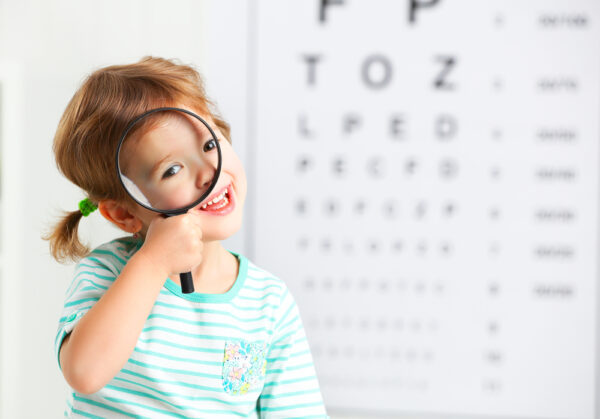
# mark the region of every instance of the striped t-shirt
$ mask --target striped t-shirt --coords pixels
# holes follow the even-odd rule
[[[241,255],[233,254],[239,259],[239,273],[232,288],[224,294],[182,294],[179,285],[167,279],[156,301],[127,363],[106,386],[94,394],[86,395],[71,391],[65,413],[66,417],[230,418],[248,417],[327,418],[310,350],[297,306],[292,295],[284,282],[256,266]],[[77,265],[73,282],[67,290],[63,313],[60,319],[55,345],[57,357],[63,339],[76,325],[78,321],[102,296],[119,274],[129,259],[141,246],[141,242],[132,238],[121,238],[102,245],[94,250]]]

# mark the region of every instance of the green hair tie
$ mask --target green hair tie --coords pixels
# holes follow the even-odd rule
[[[84,217],[86,217],[97,209],[97,205],[92,202],[89,198],[84,198],[86,199],[81,200],[78,205],[80,211]]]

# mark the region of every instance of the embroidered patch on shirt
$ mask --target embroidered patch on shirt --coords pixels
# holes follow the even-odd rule
[[[241,395],[246,394],[249,390],[259,388],[266,373],[266,346],[265,342],[253,342],[242,340],[236,340],[234,341],[226,341],[222,377],[223,386],[226,392],[233,395]]]

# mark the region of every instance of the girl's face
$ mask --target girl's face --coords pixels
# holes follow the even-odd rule
[[[198,119],[176,111],[162,118],[148,130],[130,138],[124,144],[120,158],[122,173],[142,192],[144,197],[141,201],[147,200],[155,209],[174,209],[184,207],[198,200],[207,190],[215,175],[218,158],[215,142],[207,128]],[[241,162],[230,144],[219,130],[210,117],[203,116],[215,133],[221,149],[222,161],[221,173],[211,194],[196,207],[189,210],[198,212],[207,221],[203,225],[203,241],[225,240],[241,228],[243,209],[247,188],[245,172]],[[143,222],[141,233],[145,234],[152,219],[161,215],[136,205],[132,212]]]

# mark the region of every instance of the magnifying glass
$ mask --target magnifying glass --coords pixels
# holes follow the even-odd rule
[[[162,214],[167,217],[180,215],[199,205],[210,195],[217,183],[221,171],[222,155],[217,137],[210,125],[202,118],[189,110],[175,107],[162,107],[149,110],[133,119],[125,129],[119,141],[116,152],[116,166],[118,178],[128,194],[136,203],[147,209]],[[180,273],[182,293],[194,293],[193,279],[191,272]]]

